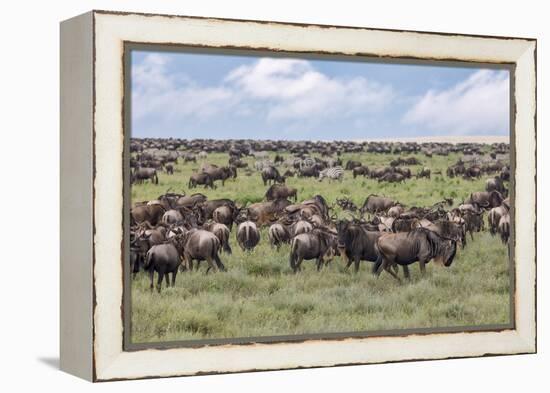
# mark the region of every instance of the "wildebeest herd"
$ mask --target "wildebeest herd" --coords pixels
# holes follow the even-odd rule
[[[130,215],[130,268],[135,277],[142,270],[149,274],[151,290],[157,273],[156,287],[160,293],[163,280],[174,287],[178,271],[185,273],[198,269],[202,261],[206,261],[206,272],[226,271],[232,268],[223,261],[237,244],[244,252],[251,252],[262,242],[268,242],[275,253],[289,252],[285,257],[291,272],[301,272],[303,260],[314,260],[319,271],[336,257],[344,260],[346,269],[352,266],[355,272],[359,271],[361,261],[371,262],[373,274],[380,275],[383,271],[400,280],[399,266],[405,278],[410,278],[409,265],[417,261],[423,274],[426,264],[432,260],[448,268],[456,256],[477,233],[487,230],[507,244],[510,237],[510,185],[509,146],[500,142],[489,145],[469,143],[456,144],[436,143],[344,142],[151,139],[131,139],[130,178],[133,188],[149,183],[159,187],[159,174],[172,177],[181,165],[196,168],[186,181],[174,189],[166,190],[150,200],[133,200]],[[426,206],[414,206],[403,203],[389,195],[376,195],[363,188],[362,204],[357,204],[346,194],[333,199],[314,191],[318,182],[340,183],[346,178],[353,178],[358,185],[361,179],[403,187],[420,179],[431,181],[435,178],[475,180],[486,177],[485,188],[470,193],[462,201],[440,189],[441,200]],[[263,201],[244,202],[234,198],[208,198],[207,193],[224,187],[227,181],[238,182],[240,177],[257,178],[257,187],[262,188]],[[456,153],[460,157],[444,171],[430,167],[422,160]],[[374,154],[379,159],[374,163],[342,158],[348,154],[359,154],[363,152]],[[290,179],[305,179],[311,185],[306,197],[302,197],[303,190],[292,186]],[[212,154],[225,155],[226,164],[208,162]]]

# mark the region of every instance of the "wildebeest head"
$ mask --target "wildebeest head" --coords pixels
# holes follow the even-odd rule
[[[445,267],[449,267],[452,263],[456,254],[457,246],[457,242],[455,239],[442,237],[434,232],[424,229],[416,229],[421,230],[426,232],[428,241],[430,244],[431,253],[435,263],[442,263]]]

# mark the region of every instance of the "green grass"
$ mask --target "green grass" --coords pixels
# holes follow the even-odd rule
[[[231,238],[234,254],[220,256],[229,271],[225,273],[205,274],[204,262],[199,272],[179,273],[175,288],[164,288],[161,294],[150,291],[148,277],[141,272],[132,283],[132,342],[157,342],[175,340],[324,333],[390,329],[479,325],[509,323],[510,281],[506,248],[499,239],[486,232],[477,234],[464,250],[460,249],[452,266],[447,268],[429,263],[425,277],[421,277],[417,264],[411,266],[412,280],[401,284],[385,273],[376,279],[371,273],[372,263],[362,262],[360,274],[344,271],[344,263],[338,256],[321,273],[315,272],[314,261],[304,261],[302,273],[291,274],[288,260],[289,250],[285,245],[278,253],[268,245],[266,229],[262,229],[260,244],[251,252],[243,252],[237,247],[234,231]],[[298,189],[299,201],[321,193],[331,205],[337,197],[349,196],[359,207],[370,193],[389,196],[409,206],[427,206],[439,201],[445,196],[454,196],[456,205],[472,192],[483,189],[485,179],[470,181],[432,174],[432,179],[410,180],[404,185],[386,184],[360,177],[355,180],[347,170],[344,182],[319,182],[313,179],[289,179],[288,184]],[[132,201],[152,200],[169,189],[175,192],[202,192],[210,198],[231,198],[244,205],[262,200],[266,189],[256,171],[249,177],[242,174],[215,190],[187,189],[189,174],[200,165],[179,163],[174,176],[161,174],[158,185],[146,184],[132,186]],[[344,154],[342,160],[356,159],[371,167],[387,165],[396,155]],[[444,175],[448,165],[455,162],[459,156],[452,154],[448,157],[418,158],[434,172],[439,168]],[[223,164],[227,162],[227,154],[210,154],[208,163]],[[420,167],[410,166],[414,174]]]

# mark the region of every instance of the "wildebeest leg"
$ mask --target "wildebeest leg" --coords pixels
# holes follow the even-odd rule
[[[404,277],[408,280],[410,280],[410,274],[409,269],[407,265],[403,265],[402,268],[403,266]]]
[[[424,276],[426,272],[425,261],[421,260],[419,262],[421,274]]]
[[[158,293],[162,292],[161,291],[161,287],[162,283],[165,273],[164,274],[164,269],[160,268],[158,272],[157,289]]]
[[[172,273],[172,281],[171,283],[172,287],[175,287],[176,276],[177,274],[177,269],[175,269]]]
[[[150,282],[150,290],[152,291],[154,288],[154,270],[152,267],[149,272]]]
[[[358,255],[357,254],[354,258],[354,270],[356,274],[359,271],[360,259]]]
[[[385,270],[393,276],[397,281],[401,283],[401,279],[397,276],[397,274],[392,271],[392,266],[385,266]]]
[[[170,285],[169,272],[166,272],[165,275],[165,279],[167,289]]]
[[[350,258],[348,258],[347,263],[345,269],[348,270],[349,270],[349,268],[353,262],[354,261]]]
[[[323,262],[321,257],[319,257],[318,259],[317,257],[316,263],[317,271],[320,271],[321,269],[322,264]]]
[[[214,259],[219,270],[225,273],[226,269],[224,265],[220,259],[218,254],[215,254],[214,257]]]
[[[212,258],[207,258],[207,262],[209,266],[207,270],[207,274],[211,269],[215,272],[217,269],[214,263],[213,262]]]

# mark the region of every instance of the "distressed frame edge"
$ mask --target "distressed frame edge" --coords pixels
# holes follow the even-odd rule
[[[522,348],[509,353],[505,351],[490,353],[486,353],[458,356],[460,358],[465,357],[503,355],[508,354],[531,353],[536,352],[536,309],[533,318],[534,325],[532,331],[527,331],[518,325],[516,329],[517,342]],[[164,375],[138,376],[123,377],[109,376],[109,372],[105,372],[109,367],[100,370],[99,376],[94,375],[94,380],[100,381],[109,380],[160,377],[166,376],[193,375],[204,374],[204,372],[193,372],[189,374],[183,372]],[[357,363],[345,363],[348,364],[360,364],[381,363],[399,361],[424,360],[450,358],[454,358],[456,356],[446,356],[434,357],[430,356],[426,358],[420,358],[408,359],[405,357],[401,357],[397,360],[365,362]],[[526,42],[525,54],[531,48],[535,55],[530,57],[534,60],[534,77],[534,89],[536,89],[536,40],[527,39]],[[532,128],[535,145],[535,155],[536,153],[536,95],[533,100],[534,106],[534,112],[535,120]],[[115,364],[125,360],[119,356],[111,359],[112,361],[111,365],[116,367]],[[219,373],[232,372],[255,371],[253,370],[234,370],[232,371],[214,371],[205,373]],[[340,364],[331,364],[327,365],[313,365],[303,366],[309,368],[314,367],[323,367],[336,366]],[[262,370],[301,368],[302,366],[289,366],[291,367],[268,368]],[[534,296],[532,300],[536,302],[536,289],[535,287]],[[273,22],[273,24],[288,25],[281,22]],[[535,265],[534,279],[536,285],[536,267]],[[533,220],[536,226],[536,212]],[[536,175],[536,161],[535,163],[535,177]],[[425,33],[431,35],[438,33]],[[506,39],[502,37],[496,37],[499,39]],[[536,262],[536,249],[535,251],[535,264]],[[535,196],[535,207],[536,205],[536,194]],[[399,32],[394,32],[394,34],[399,34]],[[455,37],[461,35],[451,35]],[[528,95],[532,98],[532,93]],[[114,13],[108,13],[110,16]],[[192,19],[194,17],[185,17]],[[246,21],[250,23],[255,21]],[[364,30],[370,30],[365,27]],[[536,180],[534,185],[536,188]],[[534,233],[536,235],[536,228]]]
[[[93,48],[94,44],[93,31],[94,12],[88,12],[61,22],[59,26],[60,60],[60,228],[60,280],[59,284],[60,296],[59,335],[60,370],[90,381],[94,381],[93,348],[93,245],[93,188],[93,144],[92,140],[93,120]]]

